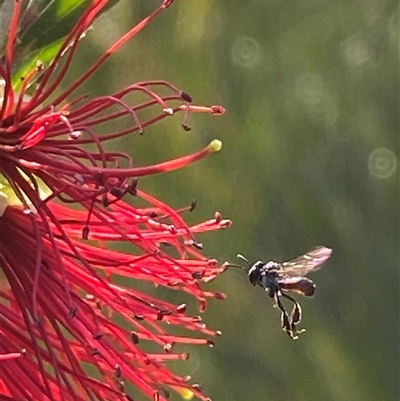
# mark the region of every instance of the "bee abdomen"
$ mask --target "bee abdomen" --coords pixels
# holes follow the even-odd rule
[[[304,277],[292,277],[279,280],[280,287],[283,289],[292,291],[297,292],[305,296],[313,296],[315,292],[315,286],[313,282],[309,279]]]

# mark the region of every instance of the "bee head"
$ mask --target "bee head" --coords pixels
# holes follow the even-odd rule
[[[258,261],[252,265],[248,272],[248,276],[249,280],[253,286],[255,286],[260,283],[261,279],[261,275],[262,269],[265,265],[265,263],[261,261]]]
[[[250,282],[254,286],[261,283],[261,279],[262,277],[263,271],[265,271],[266,264],[262,261],[258,261],[255,263],[250,267],[250,265],[248,261],[243,255],[239,254],[238,253],[237,257],[245,262],[247,266],[238,265],[234,264],[226,264],[227,267],[231,267],[240,268],[246,271]]]

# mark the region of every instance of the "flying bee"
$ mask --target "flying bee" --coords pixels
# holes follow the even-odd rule
[[[298,330],[297,325],[301,322],[302,312],[300,304],[291,296],[286,291],[292,291],[310,297],[314,295],[315,287],[314,282],[305,276],[309,273],[317,270],[328,260],[332,253],[332,249],[322,246],[317,246],[301,256],[287,262],[283,262],[267,261],[269,262],[258,261],[248,268],[238,265],[228,264],[228,267],[239,267],[244,268],[247,272],[250,283],[254,286],[258,285],[268,292],[270,298],[274,300],[275,306],[279,308],[281,312],[281,320],[282,330],[286,332],[292,339],[297,339],[299,334],[303,333],[306,330]],[[293,305],[292,311],[289,315],[281,301],[281,297],[289,300]],[[245,261],[248,266],[250,266],[248,260],[238,253],[237,257]]]

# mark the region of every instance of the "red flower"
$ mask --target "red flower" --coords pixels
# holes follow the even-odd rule
[[[0,294],[0,392],[2,399],[51,400],[131,400],[126,384],[132,383],[150,398],[163,400],[169,389],[190,389],[198,398],[206,399],[199,386],[188,384],[189,377],[181,378],[170,372],[165,364],[168,360],[187,359],[187,354],[174,352],[174,343],[211,345],[216,332],[206,328],[199,317],[186,315],[184,304],[176,305],[156,298],[133,288],[132,283],[140,280],[190,293],[199,300],[200,310],[204,310],[206,297],[223,298],[223,294],[204,291],[199,283],[210,281],[223,271],[216,260],[203,257],[193,234],[227,227],[230,223],[217,213],[213,219],[188,227],[182,216],[183,212],[192,210],[195,204],[177,211],[138,189],[138,177],[180,168],[218,150],[222,145],[216,140],[197,153],[147,167],[136,167],[128,154],[108,151],[103,145],[108,140],[142,133],[147,126],[178,112],[184,112],[183,128],[188,129],[188,115],[192,112],[220,114],[224,111],[220,106],[204,107],[191,105],[191,97],[164,81],[141,82],[108,96],[91,99],[82,97],[66,102],[77,88],[119,47],[143,28],[173,1],[166,1],[113,45],[82,77],[55,99],[54,94],[70,65],[79,40],[108,2],[93,0],[69,34],[52,63],[46,67],[39,65],[26,76],[18,92],[12,87],[14,52],[20,20],[21,2],[15,1],[5,54],[0,69],[2,80],[0,111],[0,264],[2,271]],[[133,120],[130,129],[100,135],[95,131],[103,123],[129,116]],[[147,101],[132,104],[125,98],[136,91],[146,95]],[[194,335],[175,335],[170,329],[174,325],[193,331]],[[153,342],[159,350],[153,353],[144,351],[141,344]],[[112,243],[130,245],[124,252],[110,249]],[[124,201],[133,198],[132,205]],[[147,117],[141,118],[144,109]]]

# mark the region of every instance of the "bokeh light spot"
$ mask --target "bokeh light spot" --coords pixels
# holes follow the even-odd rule
[[[396,156],[392,150],[383,147],[375,150],[369,155],[368,162],[368,166],[370,174],[378,178],[385,179],[389,177],[394,174],[397,168],[397,160]]]
[[[366,42],[359,38],[352,36],[345,42],[344,46],[344,50],[346,61],[350,64],[356,66],[360,66],[371,60],[371,52]]]
[[[317,74],[307,73],[299,78],[296,83],[296,89],[297,95],[299,99],[308,104],[315,104],[320,102],[324,93],[323,88],[323,84],[322,79]]]
[[[251,68],[258,64],[261,58],[261,53],[262,53],[260,45],[255,39],[247,37],[241,37],[236,39],[232,47],[232,59],[233,63],[246,68]]]

